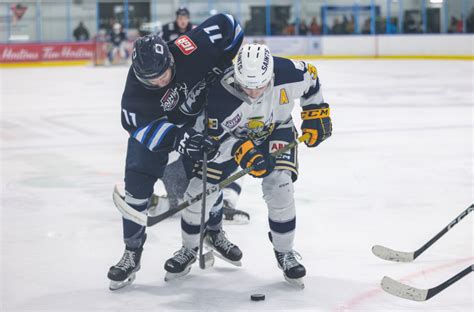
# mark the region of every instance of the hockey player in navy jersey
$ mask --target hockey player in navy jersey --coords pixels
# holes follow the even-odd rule
[[[176,12],[176,17],[175,21],[168,23],[163,26],[163,31],[162,38],[166,41],[171,41],[175,39],[184,34],[192,29],[194,25],[190,21],[190,13],[188,9],[184,7],[180,7]]]
[[[202,109],[204,91],[214,78],[232,64],[232,60],[240,47],[243,37],[243,32],[238,22],[231,15],[219,14],[206,20],[202,24],[168,44],[157,35],[151,35],[139,38],[134,44],[132,55],[132,65],[128,73],[125,89],[122,96],[121,117],[122,125],[129,134],[125,171],[125,202],[136,210],[145,213],[156,181],[161,178],[168,161],[168,153],[179,146],[179,152],[194,161],[202,160],[204,146],[207,150],[210,158],[217,153],[218,142],[192,129],[188,125]],[[140,260],[146,238],[145,227],[123,218],[123,236],[125,244],[125,251],[119,262],[110,268],[108,275],[111,290],[118,289],[131,283],[135,277],[135,272],[140,269]],[[221,243],[231,244],[222,233],[220,226],[221,222],[218,215],[214,220],[212,231]]]
[[[296,98],[300,100],[303,122],[301,127],[302,133],[308,133],[311,137],[305,142],[308,147],[315,147],[332,135],[332,127],[329,105],[324,102],[316,68],[308,63],[272,56],[266,45],[254,44],[247,44],[240,49],[234,67],[224,74],[220,82],[212,87],[208,96],[208,131],[211,136],[219,138],[220,144],[218,156],[208,163],[208,183],[216,184],[229,176],[237,167],[246,168],[253,166],[250,175],[262,179],[263,196],[268,209],[270,236],[278,266],[283,271],[285,280],[304,288],[302,279],[306,273],[305,267],[299,262],[299,254],[293,249],[296,223],[296,215],[293,186],[298,174],[296,148],[275,158],[269,155],[298,137],[291,115]],[[192,224],[197,224],[202,202],[196,202],[185,210],[182,216],[182,226],[183,248],[191,250],[198,244],[199,232]],[[200,174],[194,171],[195,175],[191,180],[186,192],[186,197],[193,197],[202,191],[202,182]],[[166,262],[176,270],[177,266],[186,274],[194,261],[182,263],[175,255]],[[212,209],[212,203],[223,197],[220,191],[207,196],[208,209]],[[201,115],[195,125],[195,131],[201,131],[204,126]],[[205,243],[213,245],[212,237],[207,236]],[[192,170],[192,164],[187,164],[188,170]]]

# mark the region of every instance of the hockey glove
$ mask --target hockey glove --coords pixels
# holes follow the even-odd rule
[[[303,112],[301,112],[301,117],[303,121],[301,127],[303,134],[309,133],[312,136],[304,142],[309,147],[314,147],[318,146],[321,142],[330,137],[332,133],[332,122],[330,116],[330,109],[328,103],[324,103],[320,104],[313,104],[303,107]]]
[[[174,147],[179,153],[190,158],[195,161],[203,161],[204,151],[207,150],[208,156],[208,160],[212,160],[217,156],[220,143],[212,137],[208,136],[207,137],[191,128],[181,130],[175,142]]]
[[[273,170],[275,165],[275,161],[273,157],[269,155],[266,156],[263,154],[256,148],[251,140],[245,141],[240,141],[235,144],[232,153],[236,162],[244,169],[252,166],[253,170],[248,173],[253,176],[258,178],[262,178],[270,174]]]

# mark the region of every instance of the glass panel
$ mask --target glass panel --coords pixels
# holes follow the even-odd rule
[[[398,0],[381,0],[377,2],[382,6],[382,14],[385,20],[383,24],[385,28],[384,33],[389,34],[393,34],[400,33],[402,22],[399,18],[400,18],[400,4]],[[385,14],[384,12],[385,7]]]
[[[468,0],[466,4],[466,32],[470,33],[474,33],[474,0]]]
[[[36,14],[37,16],[36,1],[23,1],[20,3],[16,2],[7,4],[9,10],[10,32],[9,30],[10,38],[7,39],[11,42],[17,42],[34,41],[39,40],[37,31]]]
[[[422,6],[421,4],[423,0],[417,1],[403,1],[403,33],[422,33]]]
[[[466,30],[468,29],[467,24],[469,24],[469,28],[472,29],[472,21],[473,15],[472,11],[473,5],[473,1],[459,0],[449,0],[451,1],[446,1],[445,5],[447,26],[446,28],[448,33],[462,33],[464,29],[464,22],[466,22]]]
[[[76,41],[88,40],[85,38],[92,39],[96,35],[97,31],[96,9],[96,5],[95,1],[84,1],[81,3],[76,2],[78,1],[73,1],[73,4],[71,6],[71,27],[72,35],[71,40]],[[79,25],[82,21],[82,27]]]
[[[324,0],[303,0],[301,4],[301,20],[306,21],[308,26],[310,35],[321,35],[322,31],[321,6],[324,4]]]
[[[53,1],[41,1],[41,23],[42,37],[41,35],[43,41],[65,41],[68,39],[67,28],[67,7],[65,1]]]

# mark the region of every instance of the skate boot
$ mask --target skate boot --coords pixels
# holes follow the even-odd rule
[[[293,250],[288,252],[279,252],[276,250],[274,250],[276,259],[277,259],[278,266],[283,272],[285,279],[290,283],[302,289],[304,288],[303,278],[306,274],[305,268],[302,264],[297,261],[301,260],[301,256],[297,252]]]
[[[236,266],[241,266],[242,251],[238,247],[228,240],[224,231],[220,230],[216,231],[208,230],[204,241],[206,245],[210,248],[216,251],[216,256]]]
[[[116,290],[124,287],[132,283],[135,279],[135,274],[140,268],[140,262],[141,256],[143,249],[143,245],[138,248],[132,248],[126,247],[123,255],[120,261],[109,269],[108,276],[111,282],[109,288],[111,290]]]
[[[165,276],[165,281],[168,281],[184,276],[190,272],[192,264],[196,261],[198,248],[187,248],[183,246],[181,249],[174,253],[173,257],[167,260],[164,267],[167,272]]]
[[[238,209],[233,208],[228,202],[229,201],[224,200],[222,208],[224,220],[225,224],[246,224],[248,223],[250,219],[250,215],[246,212]]]

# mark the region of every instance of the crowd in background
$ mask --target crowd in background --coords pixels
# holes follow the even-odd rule
[[[412,13],[407,15],[403,21],[402,31],[400,31],[397,17],[392,17],[387,20],[384,16],[377,17],[375,23],[375,33],[379,34],[414,33],[423,33],[422,27],[421,16]],[[298,35],[302,36],[311,35],[319,35],[323,34],[323,27],[318,22],[317,18],[313,16],[308,24],[303,18],[298,24],[292,23],[287,23],[280,34],[272,30],[272,34],[278,35]],[[354,15],[342,15],[333,18],[331,24],[326,27],[327,34],[332,35],[355,34],[355,20]],[[451,16],[449,24],[447,28],[448,33],[463,33],[463,19],[455,16]],[[466,33],[474,33],[474,7],[466,20]],[[371,34],[371,17],[365,17],[360,30],[360,34]],[[439,24],[437,24],[437,31],[428,25],[427,29],[427,33],[434,33],[439,32]]]
[[[377,16],[375,23],[375,33],[379,34],[414,33],[423,33],[420,12],[405,12],[405,18],[404,18],[401,31],[399,26],[398,17],[392,17],[388,19],[383,16]],[[316,16],[312,16],[308,23],[304,18],[297,23],[290,23],[284,20],[284,26],[279,29],[272,24],[272,35],[280,35],[289,36],[294,35],[305,36],[320,35],[324,34],[324,28]],[[326,34],[333,35],[337,35],[352,34],[356,33],[355,17],[351,14],[343,14],[345,15],[334,16],[329,20],[329,24],[325,27]],[[462,17],[451,16],[449,25],[447,27],[447,33],[462,33],[464,29],[463,21]],[[81,20],[78,26],[74,29],[73,34],[76,41],[86,41],[90,39],[89,32]],[[371,34],[371,17],[364,17],[358,31],[361,34]],[[466,33],[474,33],[474,7],[466,19]],[[249,20],[244,24],[248,27],[244,27],[248,35],[263,35],[260,33],[255,33],[251,27],[253,21]],[[156,32],[162,31],[161,27],[161,23],[142,23],[140,25],[145,26],[153,25]],[[428,25],[427,33],[433,33],[439,32],[439,22],[436,30]],[[112,30],[112,26],[118,21],[114,20],[109,20],[110,30],[106,30],[109,34]],[[139,30],[139,35],[145,34],[141,26]],[[187,23],[189,23],[189,13],[186,8]]]

